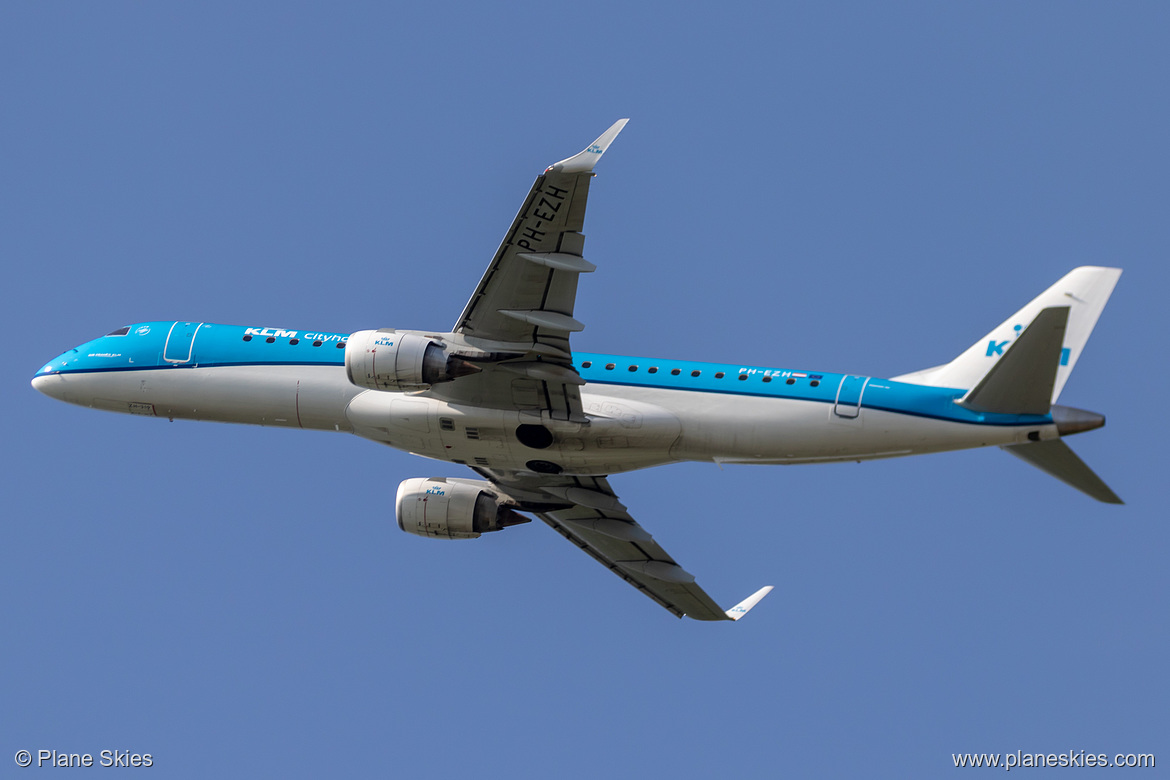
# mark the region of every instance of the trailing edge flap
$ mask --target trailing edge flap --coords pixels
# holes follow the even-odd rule
[[[1009,414],[1047,414],[1050,410],[1054,386],[1062,355],[1063,343],[1069,315],[1069,306],[1044,308],[981,380],[960,402],[962,406],[976,411]]]
[[[1102,502],[1116,504],[1124,503],[1069,447],[1062,441],[1058,439],[1033,443],[1003,446],[1002,449],[1022,459],[1071,486]]]

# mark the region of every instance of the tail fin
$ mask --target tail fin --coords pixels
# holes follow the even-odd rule
[[[1104,424],[1104,417],[1087,411],[1054,406],[1121,274],[1121,269],[1088,266],[1075,269],[946,365],[899,376],[895,380],[914,384],[969,390],[959,404],[975,411],[1013,414],[1052,415],[1059,437],[1097,428]],[[1108,503],[1124,503],[1060,438],[1005,446],[1001,448],[1096,499]]]
[[[1011,414],[1047,414],[1051,409],[1054,384],[1063,354],[1063,341],[1066,334],[1069,306],[1044,308],[979,382],[960,402],[963,406],[978,411]]]
[[[1073,270],[949,363],[945,365],[895,377],[896,381],[931,386],[974,390],[985,379],[990,380],[992,372],[1028,326],[1046,310],[1067,309],[1067,317],[1057,369],[1051,387],[1050,404],[1057,400],[1121,274],[1121,269],[1085,266]],[[1054,313],[1044,316],[1054,322],[1060,317]],[[1043,345],[1015,352],[1030,352],[1036,347],[1044,351]]]

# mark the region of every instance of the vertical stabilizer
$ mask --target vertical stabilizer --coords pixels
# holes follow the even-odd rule
[[[1054,403],[1059,396],[1121,274],[1121,269],[1089,266],[1074,269],[1015,314],[990,332],[955,359],[945,365],[895,377],[897,381],[940,387],[974,389],[991,371],[1033,321],[1046,309],[1068,307],[1068,317],[1056,373],[1052,386],[1050,402]]]
[[[959,402],[965,407],[979,411],[1013,414],[1049,414],[1055,378],[1063,356],[1063,341],[1066,331],[1069,306],[1047,308],[1042,310],[974,388]]]

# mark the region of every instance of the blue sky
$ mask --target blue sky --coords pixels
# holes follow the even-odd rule
[[[1170,10],[1158,3],[632,4],[110,4],[7,3],[0,12],[0,255],[3,259],[3,521],[0,525],[0,766],[18,750],[151,752],[154,776],[648,777],[937,776],[951,770],[953,752],[1151,752],[1168,763],[1166,418],[1156,400],[1167,381]],[[537,523],[461,544],[407,537],[393,522],[393,494],[401,479],[459,472],[349,436],[131,418],[59,404],[31,390],[31,374],[60,351],[132,321],[173,319],[341,331],[373,327],[450,328],[535,176],[626,115],[633,119],[597,169],[586,226],[588,256],[600,269],[580,283],[578,349],[890,376],[947,361],[1075,265],[1118,265],[1126,271],[1061,401],[1108,414],[1109,426],[1070,443],[1128,503],[1102,506],[995,449],[865,464],[780,468],[683,465],[614,477],[624,503],[718,600],[731,604],[765,583],[777,590],[738,625],[677,621]]]

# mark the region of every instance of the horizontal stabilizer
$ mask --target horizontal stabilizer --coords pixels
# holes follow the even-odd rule
[[[754,593],[733,607],[727,610],[725,614],[732,620],[739,620],[744,616],[758,603],[773,590],[773,586],[765,586]]]
[[[1073,487],[1102,502],[1116,504],[1124,503],[1070,448],[1059,439],[1032,443],[1005,446],[1001,448],[1022,459]]]
[[[960,402],[962,406],[976,411],[1009,414],[1047,414],[1050,410],[1054,384],[1062,355],[1062,347],[1069,314],[1069,306],[1044,308],[980,381]]]

